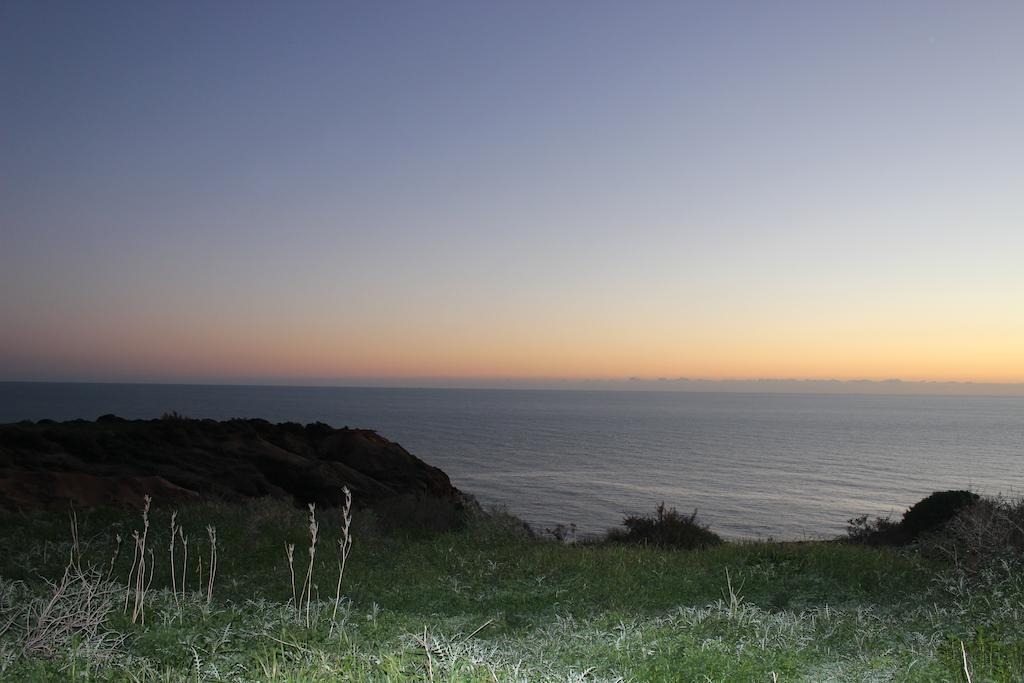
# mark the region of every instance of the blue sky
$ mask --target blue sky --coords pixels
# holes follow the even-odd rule
[[[782,377],[1024,381],[1024,210],[1018,189],[1024,185],[1024,5],[1018,2],[560,3],[6,3],[0,11],[0,140],[0,285],[8,294],[0,305],[0,379],[284,379],[450,378]]]

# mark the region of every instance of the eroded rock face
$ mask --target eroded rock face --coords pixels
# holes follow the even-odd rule
[[[10,509],[66,505],[69,500],[86,507],[107,504],[137,505],[146,492],[157,501],[203,498],[234,500],[266,496],[291,500],[298,504],[340,505],[343,486],[349,486],[359,506],[372,506],[382,501],[409,496],[464,502],[468,500],[440,469],[428,465],[398,445],[370,430],[333,428],[320,422],[304,426],[294,423],[273,424],[259,419],[218,421],[174,418],[144,421],[105,416],[94,422],[79,420],[60,423],[47,421],[0,425],[0,506]]]

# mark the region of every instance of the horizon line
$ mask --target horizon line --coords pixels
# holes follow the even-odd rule
[[[680,377],[676,378],[648,378],[636,377],[614,378],[442,378],[438,377],[372,378],[224,378],[152,378],[107,380],[77,379],[0,379],[0,384],[90,384],[113,385],[190,386],[313,388],[516,390],[639,391],[693,393],[817,393],[899,395],[959,395],[1024,397],[1024,382],[992,382],[969,380],[907,380],[899,378],[875,379],[756,378],[742,379],[733,378],[713,379]]]

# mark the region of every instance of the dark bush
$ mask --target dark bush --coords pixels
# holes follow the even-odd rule
[[[904,514],[901,524],[903,530],[911,539],[915,539],[923,533],[935,530],[943,526],[954,517],[963,508],[975,503],[980,499],[977,494],[964,490],[950,490],[933,493],[912,506]]]
[[[327,424],[317,421],[306,425],[304,429],[309,436],[316,437],[324,437],[329,436],[335,432],[334,428]]]
[[[697,520],[697,510],[688,516],[681,514],[674,508],[666,508],[663,502],[656,507],[655,515],[629,516],[623,519],[624,530],[610,530],[607,538],[614,542],[649,544],[658,546],[688,549],[698,549],[717,545],[723,542],[719,536]]]
[[[867,514],[848,520],[846,540],[853,543],[875,546],[884,545],[902,545],[908,542],[909,540],[900,523],[892,521],[888,516],[884,517],[869,518]]]
[[[922,535],[919,541],[921,555],[948,560],[968,570],[976,570],[1005,561],[1024,561],[1024,499],[991,498],[987,496],[968,506],[963,507],[939,529]]]
[[[979,496],[971,492],[962,490],[951,490],[933,493],[916,503],[907,510],[899,522],[894,522],[888,517],[870,519],[865,515],[848,520],[846,541],[867,545],[906,545],[916,540],[923,535],[938,531],[957,516],[958,512],[977,503]]]

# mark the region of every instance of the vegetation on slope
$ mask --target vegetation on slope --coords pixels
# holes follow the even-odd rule
[[[296,608],[285,549],[292,543],[298,584],[308,563],[309,516],[280,501],[261,500],[238,504],[197,503],[180,508],[175,521],[192,541],[185,595],[171,590],[169,510],[152,510],[147,542],[153,552],[144,623],[132,621],[128,575],[133,560],[127,544],[110,567],[117,540],[142,530],[142,520],[111,509],[79,513],[77,550],[64,513],[0,517],[0,677],[13,680],[482,680],[809,680],[1018,680],[1024,670],[1024,647],[1018,630],[1024,619],[1024,571],[1006,558],[969,573],[904,550],[839,543],[728,543],[691,551],[639,545],[557,543],[532,537],[516,520],[500,514],[473,517],[461,530],[439,533],[382,531],[372,512],[357,513],[337,613],[334,603],[342,519],[338,510],[318,513],[318,539],[309,621]],[[83,629],[62,639],[59,632],[38,634],[31,650],[25,644],[48,606],[54,624],[104,610],[93,630]],[[97,567],[77,593],[50,604],[71,557],[79,557],[84,572]],[[218,570],[212,594],[208,596],[210,543],[206,525],[216,527]],[[204,578],[198,577],[196,558],[202,558]]]

